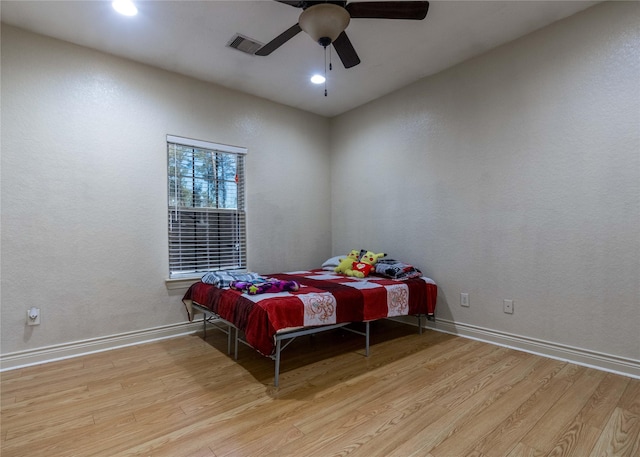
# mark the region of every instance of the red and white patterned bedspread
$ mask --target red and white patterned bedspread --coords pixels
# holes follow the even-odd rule
[[[310,270],[266,275],[264,277],[297,281],[301,286],[298,291],[250,295],[229,289],[220,289],[212,285],[199,282],[192,285],[183,297],[183,301],[189,311],[193,302],[205,307],[242,330],[248,343],[264,355],[271,355],[275,348],[274,337],[277,332],[285,329],[326,325],[349,322],[361,322],[402,315],[434,314],[438,287],[431,279],[424,277],[399,281],[376,276],[372,276],[362,279],[348,277],[324,270]]]

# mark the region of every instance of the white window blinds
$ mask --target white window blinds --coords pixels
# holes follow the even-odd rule
[[[247,149],[167,135],[168,169],[169,278],[201,276],[205,271],[220,270],[246,270],[246,229],[244,160]]]

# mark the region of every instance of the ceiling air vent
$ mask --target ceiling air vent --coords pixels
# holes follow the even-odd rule
[[[252,55],[264,45],[257,41],[247,37],[240,34],[236,34],[228,41],[227,46]]]

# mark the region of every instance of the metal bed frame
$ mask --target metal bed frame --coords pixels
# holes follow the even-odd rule
[[[349,322],[313,327],[308,327],[276,333],[275,338],[276,342],[275,353],[267,357],[275,361],[274,386],[279,387],[279,380],[281,356],[281,352],[298,337],[308,335],[310,335],[339,328],[365,337],[365,356],[369,357],[370,339],[370,321],[365,321],[365,332],[346,327],[354,322]],[[242,343],[250,347],[252,347],[249,343],[240,337],[240,331],[235,325],[208,309],[194,302],[193,301],[192,306],[204,315],[203,322],[203,330],[204,338],[206,338],[207,326],[207,322],[211,324],[217,329],[227,334],[227,354],[231,355],[231,344],[233,339],[234,345],[234,359],[238,360],[238,342]],[[422,314],[417,314],[419,334],[422,334]],[[219,323],[226,325],[226,328],[220,327]],[[283,341],[286,341],[283,346]]]

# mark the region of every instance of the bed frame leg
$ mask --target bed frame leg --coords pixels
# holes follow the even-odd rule
[[[366,345],[365,356],[367,357],[369,356],[370,336],[370,323],[368,320],[366,323],[366,336],[365,334],[366,341]]]
[[[239,329],[235,327],[233,327],[234,331],[235,339],[234,357],[236,361],[238,358],[238,349]]]
[[[203,313],[203,339],[206,339],[207,327],[206,329],[207,319],[206,313]]]
[[[418,323],[419,333],[421,336],[423,332],[422,321],[422,315],[420,314],[418,314]]]
[[[277,339],[276,344],[276,350],[275,369],[274,382],[274,386],[277,387],[279,386],[279,382],[280,362],[281,342],[280,339]]]

